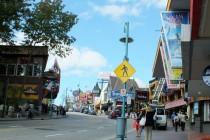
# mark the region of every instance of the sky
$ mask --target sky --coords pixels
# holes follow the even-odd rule
[[[140,87],[144,87],[153,79],[152,74],[153,65],[156,53],[158,41],[160,35],[161,23],[160,12],[166,8],[166,0],[62,0],[65,6],[65,10],[73,13],[77,15],[79,20],[77,24],[70,31],[69,35],[76,37],[76,42],[71,46],[73,49],[71,55],[63,59],[57,57],[57,59],[61,69],[61,81],[60,90],[56,102],[59,103],[65,98],[66,94],[71,95],[73,90],[80,88],[84,91],[88,90],[92,90],[97,81],[100,80],[99,73],[104,72],[114,72],[115,68],[122,63],[125,53],[125,45],[119,41],[120,38],[125,36],[124,27],[125,22],[129,22],[129,28],[130,26],[129,34],[134,40],[135,42],[129,43],[128,50],[129,63],[135,68],[136,72],[133,76],[139,83]],[[51,55],[48,59],[47,69],[51,67],[56,57]]]

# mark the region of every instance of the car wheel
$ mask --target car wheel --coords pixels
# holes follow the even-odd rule
[[[164,125],[164,130],[167,130],[167,123],[165,127]]]

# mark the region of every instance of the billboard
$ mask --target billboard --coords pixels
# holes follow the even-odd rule
[[[163,11],[161,14],[162,23],[163,27],[164,35],[166,43],[166,46],[167,48],[170,61],[171,68],[182,68],[182,64],[181,45],[181,24],[189,24],[189,12],[185,11]]]

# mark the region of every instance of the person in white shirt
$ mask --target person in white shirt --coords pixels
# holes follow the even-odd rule
[[[180,120],[178,115],[179,114],[175,113],[174,120],[173,119],[175,127],[175,131],[177,132]]]
[[[179,116],[180,120],[181,130],[184,131],[185,130],[186,116],[182,111]]]

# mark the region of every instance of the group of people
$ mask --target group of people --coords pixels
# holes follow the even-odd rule
[[[186,130],[185,129],[185,125],[186,121],[188,118],[186,114],[182,111],[177,112],[179,113],[175,112],[173,112],[171,116],[171,118],[173,126],[174,127],[176,132],[178,131],[178,127],[180,126],[182,131]]]
[[[144,135],[144,139],[147,140],[152,140],[152,129],[154,125],[155,113],[155,111],[151,109],[152,108],[148,106],[148,107],[143,109],[139,112],[137,112],[134,118],[133,124],[133,128],[137,129],[136,130],[136,136],[139,137],[140,137],[143,130],[144,130],[145,134]]]

